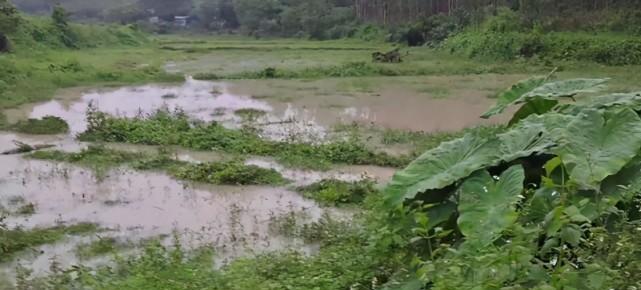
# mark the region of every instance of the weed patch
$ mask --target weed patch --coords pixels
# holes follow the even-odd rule
[[[216,184],[243,185],[274,185],[283,184],[287,181],[278,172],[273,169],[267,169],[252,165],[247,165],[238,161],[229,161],[231,162],[217,163],[191,164],[179,168],[173,173],[177,178],[187,180]]]
[[[28,134],[44,135],[47,134],[61,134],[69,132],[69,127],[68,123],[64,120],[58,117],[52,116],[46,116],[41,119],[29,119],[25,121],[21,121],[11,126],[12,129],[17,132]]]
[[[213,163],[194,164],[173,159],[168,154],[161,152],[157,154],[134,153],[108,149],[102,146],[92,146],[78,153],[70,153],[59,151],[39,151],[30,155],[31,158],[79,164],[91,168],[99,177],[104,176],[107,171],[114,167],[127,165],[138,170],[162,170],[178,179],[215,184],[240,185],[275,185],[287,183],[285,179],[276,171],[272,169],[266,169],[251,165],[246,165],[241,161],[232,161]]]
[[[92,233],[98,231],[98,227],[94,224],[76,224],[78,225],[66,226],[58,226],[50,228],[38,228],[27,230],[19,228],[12,229],[0,228],[0,261],[6,261],[10,259],[12,255],[24,250],[38,246],[53,243],[62,239],[68,235],[78,235]]]
[[[329,143],[319,144],[278,142],[261,139],[254,131],[246,129],[236,130],[228,129],[217,123],[203,124],[190,122],[187,116],[179,112],[159,111],[146,117],[141,117],[129,119],[112,117],[100,112],[90,111],[88,115],[89,128],[79,136],[79,140],[86,141],[119,142],[136,144],[157,145],[177,145],[198,150],[219,150],[224,152],[243,155],[248,154],[266,156],[273,156],[286,165],[298,167],[321,169],[328,168],[330,164],[336,163],[364,165],[374,165],[399,167],[405,164],[408,160],[402,157],[394,157],[382,152],[375,152],[367,148],[364,142],[356,138],[351,138],[347,140],[337,140]]]
[[[122,249],[126,246],[120,242],[115,238],[108,237],[104,238],[99,237],[98,239],[90,243],[78,245],[75,250],[76,255],[81,259],[85,259],[84,260],[96,257],[103,256],[114,253]]]
[[[306,197],[314,200],[325,206],[337,206],[347,204],[359,204],[363,202],[366,197],[377,192],[374,182],[367,180],[353,182],[349,182],[336,180],[323,180],[307,186],[296,188],[300,192]]]

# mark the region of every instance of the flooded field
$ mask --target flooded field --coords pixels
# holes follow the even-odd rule
[[[5,276],[11,276],[17,264],[28,264],[38,275],[47,273],[52,260],[66,268],[80,261],[74,251],[81,244],[109,237],[129,245],[160,237],[169,242],[174,234],[190,247],[210,246],[216,250],[218,264],[248,253],[289,249],[313,253],[316,245],[276,234],[269,225],[283,217],[296,216],[307,222],[318,220],[325,212],[340,217],[349,217],[349,210],[324,207],[294,191],[295,187],[308,185],[323,180],[357,181],[367,179],[383,184],[391,178],[396,169],[376,166],[335,166],[327,171],[291,169],[268,157],[252,157],[245,160],[245,164],[275,170],[290,182],[282,186],[221,186],[178,181],[165,173],[150,171],[141,172],[125,167],[115,168],[100,176],[88,168],[69,164],[34,160],[18,155],[0,156],[3,165],[0,169],[0,204],[5,208],[11,207],[11,200],[19,200],[34,207],[33,213],[28,215],[9,215],[4,221],[7,226],[28,229],[87,223],[96,224],[102,230],[94,236],[70,236],[60,242],[45,245],[21,254],[1,267]],[[494,100],[487,98],[498,87],[507,86],[513,79],[489,75],[480,77],[428,78],[372,78],[312,81],[306,82],[281,80],[217,82],[199,81],[189,78],[180,85],[150,85],[116,88],[87,88],[63,90],[51,101],[28,105],[5,111],[10,121],[57,115],[70,125],[70,134],[34,136],[0,132],[0,152],[15,147],[14,140],[32,144],[52,144],[57,151],[78,152],[90,144],[74,140],[75,135],[87,129],[86,112],[91,107],[114,116],[127,117],[143,117],[161,109],[180,110],[193,119],[205,122],[218,122],[233,130],[248,125],[258,128],[262,138],[281,141],[288,140],[320,142],[329,136],[336,125],[355,123],[391,129],[432,132],[458,130],[482,123],[478,117]],[[174,146],[173,155],[176,160],[193,163],[216,162],[226,158],[224,153],[194,151]],[[105,145],[111,149],[129,152],[156,152],[158,147],[115,143]],[[92,263],[108,263],[109,259],[98,257]]]

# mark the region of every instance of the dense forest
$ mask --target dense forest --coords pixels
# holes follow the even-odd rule
[[[641,25],[639,8],[641,4],[640,0],[597,0],[589,1],[567,0],[560,1],[540,0],[533,1],[513,0],[331,0],[325,1],[303,0],[141,0],[95,1],[62,0],[55,2],[43,0],[13,0],[18,8],[29,13],[48,14],[53,11],[54,3],[59,3],[70,13],[72,19],[90,21],[101,21],[127,23],[137,23],[158,32],[166,32],[171,28],[166,25],[149,25],[150,19],[155,17],[170,23],[174,16],[190,16],[189,26],[194,30],[220,32],[238,32],[258,36],[293,36],[320,39],[339,38],[371,33],[371,29],[363,29],[363,25],[374,24],[396,28],[400,26],[422,26],[422,34],[428,34],[429,26],[450,30],[464,26],[478,26],[488,17],[497,14],[500,9],[507,8],[518,13],[522,23],[530,27],[539,26],[549,30],[580,30],[637,31]]]

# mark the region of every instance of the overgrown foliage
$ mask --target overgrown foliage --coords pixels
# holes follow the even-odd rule
[[[278,172],[273,169],[267,169],[252,165],[246,165],[239,161],[230,161],[232,162],[198,164],[188,165],[177,169],[174,174],[178,178],[188,180],[217,184],[244,185],[260,185],[269,184],[273,185],[282,184],[286,181]]]
[[[634,232],[621,233],[638,226],[639,154],[641,147],[641,119],[638,114],[641,96],[637,93],[600,96],[584,96],[574,102],[560,104],[557,99],[594,90],[603,80],[578,79],[558,82],[541,81],[521,83],[502,94],[512,102],[499,99],[499,107],[518,103],[521,107],[506,133],[493,136],[470,134],[426,152],[403,170],[397,173],[386,190],[390,221],[413,254],[417,279],[432,289],[491,289],[497,287],[540,289],[627,289],[639,287],[638,270],[639,244],[631,240]],[[537,111],[523,109],[534,107],[543,100],[554,100],[553,104]],[[627,251],[636,258],[616,256],[622,251]],[[612,253],[602,252],[605,247]]]
[[[109,169],[119,166],[128,165],[135,169],[142,170],[162,170],[179,179],[214,184],[239,185],[276,185],[286,183],[285,179],[275,170],[262,168],[252,165],[245,165],[242,161],[238,160],[204,163],[190,163],[174,159],[168,152],[160,152],[156,154],[130,152],[114,150],[99,146],[92,145],[78,153],[70,153],[59,151],[39,151],[30,155],[31,158],[73,163],[89,167],[101,178]]]
[[[640,51],[641,39],[634,37],[627,37],[612,35],[596,35],[581,33],[549,33],[545,34],[534,32],[513,32],[499,33],[491,31],[484,32],[470,31],[456,35],[444,43],[443,48],[453,53],[461,54],[473,58],[501,60],[513,60],[519,58],[529,58],[536,57],[542,59],[554,60],[587,61],[610,65],[626,65],[641,64],[641,56]]]
[[[64,238],[68,235],[77,235],[95,232],[99,229],[95,224],[80,224],[68,226],[59,226],[47,228],[37,228],[28,230],[20,228],[8,228],[2,224],[0,219],[0,261],[7,261],[15,254],[24,250],[45,244],[49,244],[60,240]]]
[[[160,110],[148,116],[132,118],[116,118],[94,110],[90,110],[87,116],[89,126],[86,131],[79,135],[79,140],[88,141],[121,142],[126,143],[152,145],[178,145],[188,148],[199,150],[216,150],[235,154],[250,155],[274,156],[287,165],[303,167],[326,168],[333,163],[338,163],[364,165],[368,164],[386,166],[400,166],[406,162],[405,158],[392,156],[382,152],[375,152],[368,148],[364,142],[356,138],[341,140],[320,144],[280,142],[262,139],[254,130],[246,129],[236,130],[228,129],[217,123],[192,123],[187,116],[181,112],[169,112],[165,110]]]
[[[29,119],[25,121],[20,121],[10,127],[15,131],[21,133],[42,135],[47,134],[58,134],[67,133],[69,130],[69,126],[66,121],[58,117],[52,116],[46,116],[40,119]]]
[[[328,206],[337,206],[345,204],[359,204],[363,202],[367,196],[374,194],[377,190],[374,181],[366,180],[350,182],[330,179],[326,179],[303,187],[299,187],[297,191],[302,193],[306,197],[318,201],[320,204]]]

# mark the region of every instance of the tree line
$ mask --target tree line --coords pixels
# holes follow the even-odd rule
[[[87,0],[57,0],[61,5],[71,12],[71,17],[85,19],[89,18],[109,22],[117,22],[125,24],[136,23],[149,26],[149,18],[155,18],[164,23],[170,23],[176,15],[190,16],[190,27],[201,31],[230,32],[256,36],[304,37],[318,39],[349,37],[368,32],[365,25],[372,24],[394,30],[400,27],[412,26],[429,39],[426,29],[440,35],[448,35],[447,30],[482,24],[488,17],[497,15],[501,9],[508,9],[518,14],[518,22],[530,27],[541,26],[554,30],[591,29],[598,26],[613,30],[627,30],[631,27],[641,27],[641,0],[117,0],[109,1]],[[54,6],[52,0],[13,0],[17,7],[27,12],[50,14]]]

